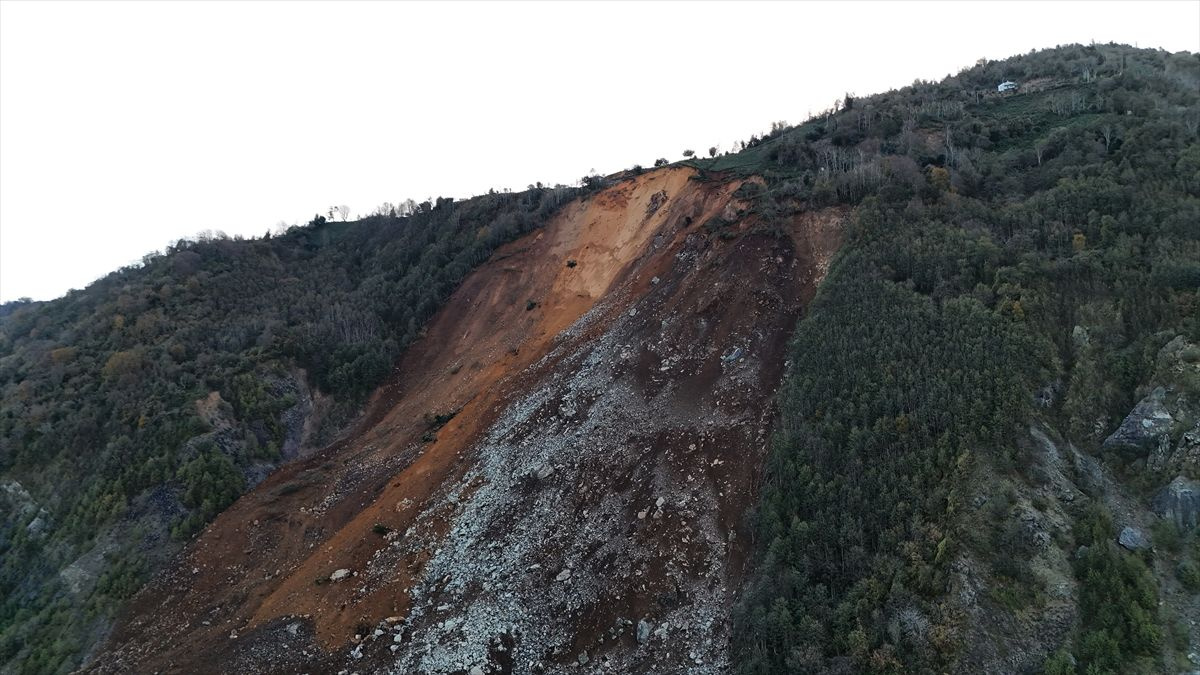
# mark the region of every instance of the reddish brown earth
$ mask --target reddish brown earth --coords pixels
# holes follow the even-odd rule
[[[569,205],[548,226],[504,247],[466,280],[402,359],[391,382],[376,394],[353,434],[319,453],[285,466],[229,508],[185,549],[177,564],[142,590],[90,669],[99,672],[555,672],[723,671],[728,664],[728,617],[743,572],[749,540],[745,513],[754,500],[790,334],[840,242],[842,211],[803,213],[789,222],[785,237],[759,233],[732,195],[741,181],[694,181],[691,169],[675,168],[643,174]],[[724,239],[701,227],[717,213],[736,222]],[[431,429],[432,417],[454,413],[446,425]],[[351,570],[347,579],[329,581],[338,569]]]

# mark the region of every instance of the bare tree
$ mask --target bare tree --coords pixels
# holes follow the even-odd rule
[[[1110,151],[1111,143],[1115,136],[1115,129],[1111,124],[1107,124],[1102,127],[1101,132],[1105,142],[1106,153]]]
[[[336,207],[336,211],[343,221],[347,220],[350,213],[350,207],[347,205],[340,205]]]
[[[945,130],[945,151],[947,159],[947,163],[953,166],[957,166],[958,158],[958,153],[953,141],[950,127],[948,125]]]

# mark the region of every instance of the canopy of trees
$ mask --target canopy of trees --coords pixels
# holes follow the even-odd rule
[[[975,67],[938,85],[926,83],[844,104],[797,127],[778,128],[737,155],[695,162],[702,170],[729,169],[768,176],[767,187],[753,197],[756,212],[767,220],[798,210],[845,203],[857,207],[851,234],[794,337],[790,369],[778,399],[782,414],[758,511],[759,562],[737,617],[737,661],[743,673],[948,673],[963,644],[945,604],[950,564],[964,550],[989,563],[1009,594],[998,598],[1019,609],[1035,593],[1020,540],[1005,529],[1006,503],[990,531],[964,527],[972,482],[983,466],[994,475],[1014,475],[1029,465],[1018,445],[1031,421],[1040,418],[1092,451],[1132,407],[1162,345],[1177,335],[1200,338],[1197,288],[1200,284],[1200,58],[1115,46],[1065,47]],[[1078,542],[1093,545],[1077,564],[1084,626],[1049,666],[1075,672],[1065,654],[1074,653],[1080,673],[1163,672],[1156,586],[1141,559],[1113,545],[1110,525]],[[1034,393],[1058,381],[1062,392],[1047,409],[1034,406]],[[1024,82],[1020,95],[998,96],[994,85],[1007,78]],[[1075,325],[1092,337],[1084,347],[1071,338]]]

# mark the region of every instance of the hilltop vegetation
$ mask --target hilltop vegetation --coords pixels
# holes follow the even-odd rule
[[[1128,412],[1153,372],[1158,351],[1175,336],[1200,337],[1197,289],[1200,285],[1200,59],[1107,45],[1050,50],[973,68],[938,85],[924,84],[843,104],[826,115],[752,143],[745,153],[696,164],[767,176],[756,207],[763,215],[838,203],[857,205],[856,226],[794,338],[791,367],[780,396],[782,413],[758,515],[761,556],[740,619],[742,673],[945,672],[967,648],[948,598],[952,563],[972,557],[990,564],[1000,606],[1036,612],[1041,592],[1010,503],[998,499],[981,528],[971,500],[989,491],[986,481],[1033,483],[1026,428],[1038,419],[1064,432],[1079,447],[1092,453]],[[1077,544],[1091,547],[1077,567],[1083,625],[1053,663],[1060,673],[1160,672],[1164,637],[1155,582],[1143,561],[1116,546],[1111,523],[1082,528]],[[1010,79],[1023,83],[1017,95],[996,95],[996,83]],[[1048,407],[1035,407],[1035,392],[1056,391]],[[1085,350],[1072,337],[1081,327],[1092,337]]]

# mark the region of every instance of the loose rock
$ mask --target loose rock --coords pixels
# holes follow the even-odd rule
[[[1152,546],[1148,537],[1141,529],[1127,525],[1121,532],[1118,539],[1118,543],[1127,549],[1134,551],[1148,549]]]

